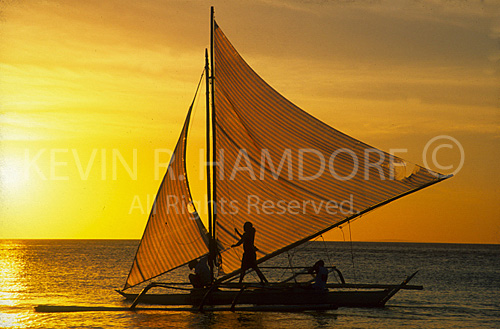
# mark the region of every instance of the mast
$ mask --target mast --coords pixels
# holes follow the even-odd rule
[[[214,31],[215,27],[214,14],[214,8],[212,5],[211,10],[211,38],[210,43],[211,57],[210,55],[211,63],[211,92],[212,126],[212,143],[213,145],[212,152],[213,150],[212,159],[213,185],[212,198],[213,219],[212,224],[212,233],[213,251],[215,257],[216,249],[215,251],[216,243],[215,245],[216,237],[216,222],[217,214],[216,195],[216,191],[217,169],[216,171],[217,156],[216,147],[217,149],[216,140],[216,122],[215,99],[215,91],[214,86],[215,82],[214,69]]]
[[[210,138],[210,89],[209,74],[210,76],[209,67],[208,51],[209,50],[205,49],[205,67],[206,89],[206,151],[207,173],[207,203],[208,220],[209,240],[209,250],[210,260],[208,264],[210,268],[211,277],[211,281],[213,281],[213,269],[214,265],[213,258],[213,254],[211,249],[213,233],[212,230],[212,206],[211,183],[211,166],[209,165],[211,153]]]
[[[216,152],[216,123],[214,81],[214,30],[215,26],[214,15],[214,6],[211,7],[210,30],[210,80],[208,77],[208,57],[206,57],[207,77],[207,160],[210,164],[206,170],[209,177],[211,169],[213,177],[211,186],[209,178],[207,187],[208,191],[209,213],[212,212],[209,216],[209,230],[210,234],[209,245],[209,249],[210,259],[212,260],[211,271],[212,280],[214,276],[214,265],[218,252],[217,253],[216,234],[216,192],[216,178],[217,174],[216,169],[216,163],[217,159]],[[211,119],[212,145],[213,143],[211,161],[209,159],[210,148],[209,119],[209,113],[211,109]],[[209,91],[209,80],[211,83],[211,91]],[[211,102],[211,108],[208,107]]]

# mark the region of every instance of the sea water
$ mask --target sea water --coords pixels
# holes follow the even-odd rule
[[[319,259],[324,259],[327,265],[337,265],[348,283],[400,283],[407,275],[420,270],[410,284],[424,285],[424,291],[401,291],[390,300],[384,308],[341,308],[329,311],[285,312],[205,312],[124,311],[61,313],[35,313],[34,307],[40,304],[126,307],[131,304],[114,291],[123,286],[138,244],[137,240],[0,240],[0,328],[332,328],[500,328],[500,245],[321,242],[312,242],[272,260],[270,265],[289,266],[309,266]],[[283,270],[271,272],[264,268],[264,273],[272,280],[284,279],[291,274]],[[163,279],[181,281],[188,272],[186,268]],[[331,274],[328,282],[338,282],[338,277]],[[256,280],[255,274],[248,274],[246,280]]]

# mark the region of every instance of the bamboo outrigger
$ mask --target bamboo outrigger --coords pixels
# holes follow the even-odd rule
[[[230,305],[230,311],[241,310],[239,305],[243,305],[244,309],[249,309],[250,305],[259,306],[267,306],[267,310],[272,310],[274,305],[280,310],[286,310],[288,306],[290,310],[303,309],[335,309],[339,307],[383,307],[388,300],[400,290],[423,290],[422,285],[408,285],[408,282],[418,273],[416,272],[397,285],[371,284],[349,284],[345,283],[333,284],[327,284],[327,290],[318,291],[306,288],[305,284],[289,283],[271,283],[264,286],[260,284],[222,283],[213,285],[209,288],[201,289],[190,289],[182,288],[186,283],[151,283],[144,288],[140,294],[126,293],[119,291],[127,300],[134,300],[130,308],[134,309],[139,303],[176,306],[184,306],[189,305],[200,311],[206,310],[208,305],[211,311],[215,306]],[[189,293],[163,294],[146,294],[149,290],[156,287],[172,289],[189,290]]]

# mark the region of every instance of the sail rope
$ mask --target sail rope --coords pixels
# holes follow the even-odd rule
[[[201,91],[200,87],[202,83],[204,75],[205,75],[205,69],[203,69],[196,89],[194,98],[191,106],[193,107],[193,111],[192,114],[193,118],[194,118],[198,108],[200,96],[199,98],[198,95]],[[187,135],[188,137],[190,134],[191,130],[192,129],[188,130]]]
[[[294,268],[293,264],[293,260],[295,256],[295,255],[300,249],[304,248],[306,244],[304,244],[299,247],[297,247],[287,251],[287,259],[293,279],[294,279],[295,283],[297,283],[296,274],[297,274]],[[288,272],[288,270],[284,269],[281,274],[278,280],[279,281],[281,281]]]
[[[333,267],[335,267],[335,264],[333,263],[331,255],[329,251],[330,251],[324,238],[322,234],[321,236],[323,243],[324,248],[328,263],[330,265]],[[339,278],[336,274],[335,277],[338,283],[342,283],[339,280]]]
[[[294,269],[293,268],[293,264],[292,262],[294,255],[295,257],[294,253],[291,257],[289,252],[287,252],[287,257],[289,265],[291,269],[292,275],[294,278],[295,283],[297,283],[296,274]],[[283,271],[282,276],[281,274],[280,280],[281,280],[286,272],[287,271]]]
[[[350,243],[349,241],[351,256],[351,262],[353,270],[354,283],[358,282],[357,281],[356,276],[356,270],[354,258],[353,244],[352,239],[352,235],[350,223],[352,221],[348,221],[347,223],[349,228],[349,235]],[[341,226],[339,226],[339,228],[341,232],[343,237],[343,241],[346,242],[345,233],[344,235],[343,227]]]
[[[297,252],[301,251],[301,249],[305,248],[307,244],[304,244],[300,246],[287,251],[287,258],[291,273],[296,284],[297,282],[297,274],[293,265],[293,260]],[[278,281],[282,280],[284,276],[287,272],[286,268],[282,273]]]
[[[351,224],[350,226],[351,221],[348,221],[349,233],[350,244],[351,258],[353,268],[354,282],[355,283],[357,283],[357,279],[355,263],[354,258],[353,246],[352,235]]]
[[[291,273],[296,284],[297,283],[298,283],[295,268],[293,262],[293,260],[296,254],[306,248],[309,245],[306,243],[287,251],[287,258]],[[323,235],[319,235],[322,239],[326,256],[329,264],[333,264],[332,259],[330,256],[329,250],[326,245],[326,241],[324,239]],[[288,271],[285,269],[282,273],[278,280],[278,281],[282,280]],[[316,241],[320,238],[318,237],[317,237],[310,241]]]

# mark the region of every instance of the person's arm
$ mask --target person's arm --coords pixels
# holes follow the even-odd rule
[[[314,266],[308,269],[308,273],[311,274],[312,277],[316,277],[316,276],[318,272],[318,266],[315,264]]]
[[[243,235],[239,233],[238,229],[236,228],[235,227],[235,232],[239,235],[240,239],[237,243],[232,245],[231,247],[236,247],[242,244],[244,239],[243,240]]]
[[[237,243],[232,245],[231,247],[236,247],[242,244],[244,240],[242,236],[241,238]]]

